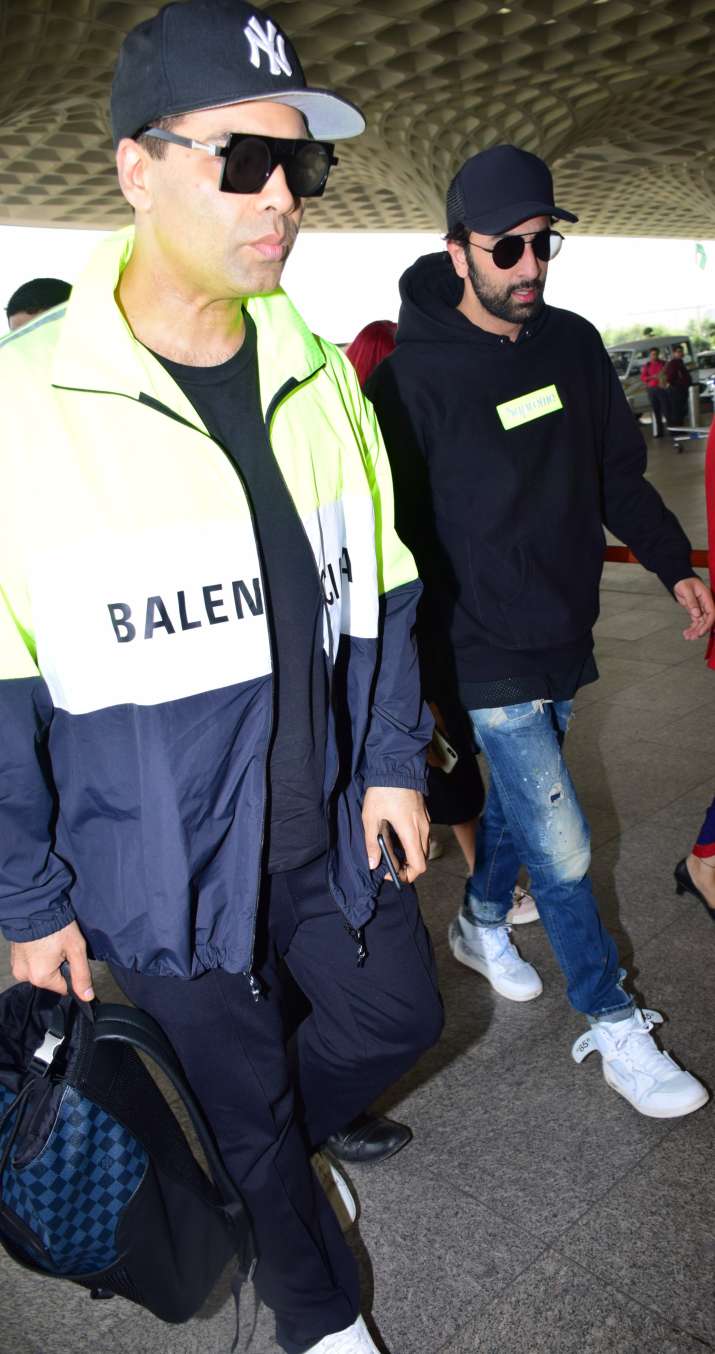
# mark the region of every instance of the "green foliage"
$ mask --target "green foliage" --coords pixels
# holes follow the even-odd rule
[[[693,318],[688,323],[686,330],[691,339],[695,353],[709,349],[715,348],[715,321]]]
[[[715,347],[715,320],[694,317],[690,319],[684,327],[678,327],[673,330],[661,324],[646,325],[638,324],[609,328],[602,331],[602,337],[606,347],[613,347],[621,342],[642,339],[647,340],[651,338],[655,340],[670,332],[686,334],[690,337],[694,353]]]
[[[635,325],[610,328],[602,331],[602,337],[606,347],[612,347],[623,341],[637,340],[642,338],[646,340],[664,335],[669,332],[663,325],[651,325],[633,324]]]

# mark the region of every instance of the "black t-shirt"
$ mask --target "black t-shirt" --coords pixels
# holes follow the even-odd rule
[[[327,834],[323,788],[328,703],[326,666],[323,650],[323,601],[321,585],[310,545],[270,445],[260,406],[256,334],[252,319],[244,313],[246,331],[243,346],[230,360],[213,368],[186,366],[155,354],[197,411],[210,434],[230,456],[241,477],[251,505],[267,594],[274,668],[274,724],[269,760],[266,862],[269,873],[296,868],[327,850]]]

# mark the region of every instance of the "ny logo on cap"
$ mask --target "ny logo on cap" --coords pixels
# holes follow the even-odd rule
[[[244,30],[250,46],[250,60],[253,67],[260,68],[262,52],[268,57],[271,75],[276,76],[282,73],[286,76],[292,76],[292,68],[288,60],[285,49],[285,40],[272,21],[268,19],[264,28],[254,14]]]

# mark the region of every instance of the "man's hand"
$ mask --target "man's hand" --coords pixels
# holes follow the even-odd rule
[[[89,1001],[94,997],[84,938],[77,923],[73,921],[59,931],[40,939],[23,943],[13,942],[11,946],[11,969],[14,977],[19,981],[28,981],[33,985],[63,994],[67,993],[67,986],[60,972],[60,966],[65,960],[69,961],[72,985],[75,995],[82,1000]]]
[[[673,590],[676,601],[688,611],[691,622],[690,626],[682,632],[685,640],[696,640],[708,634],[715,623],[715,602],[709,587],[697,577],[690,577],[677,583]]]
[[[381,855],[376,836],[389,825],[399,838],[406,858],[405,864],[399,867],[398,874],[403,882],[411,883],[426,870],[429,845],[429,820],[422,795],[413,789],[369,787],[366,792],[363,805],[362,816],[368,860],[371,870],[380,865]],[[389,831],[385,836],[389,847]]]

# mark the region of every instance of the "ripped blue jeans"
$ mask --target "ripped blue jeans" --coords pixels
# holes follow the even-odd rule
[[[521,864],[527,868],[541,918],[566,981],[569,1000],[575,1009],[594,1018],[626,1016],[634,1005],[631,997],[623,990],[616,945],[602,924],[588,873],[590,862],[590,833],[561,751],[572,710],[572,701],[548,702],[537,700],[514,705],[469,711],[475,736],[490,766],[490,787],[477,835],[475,872],[468,881],[465,905],[472,918],[484,926],[503,925]]]

